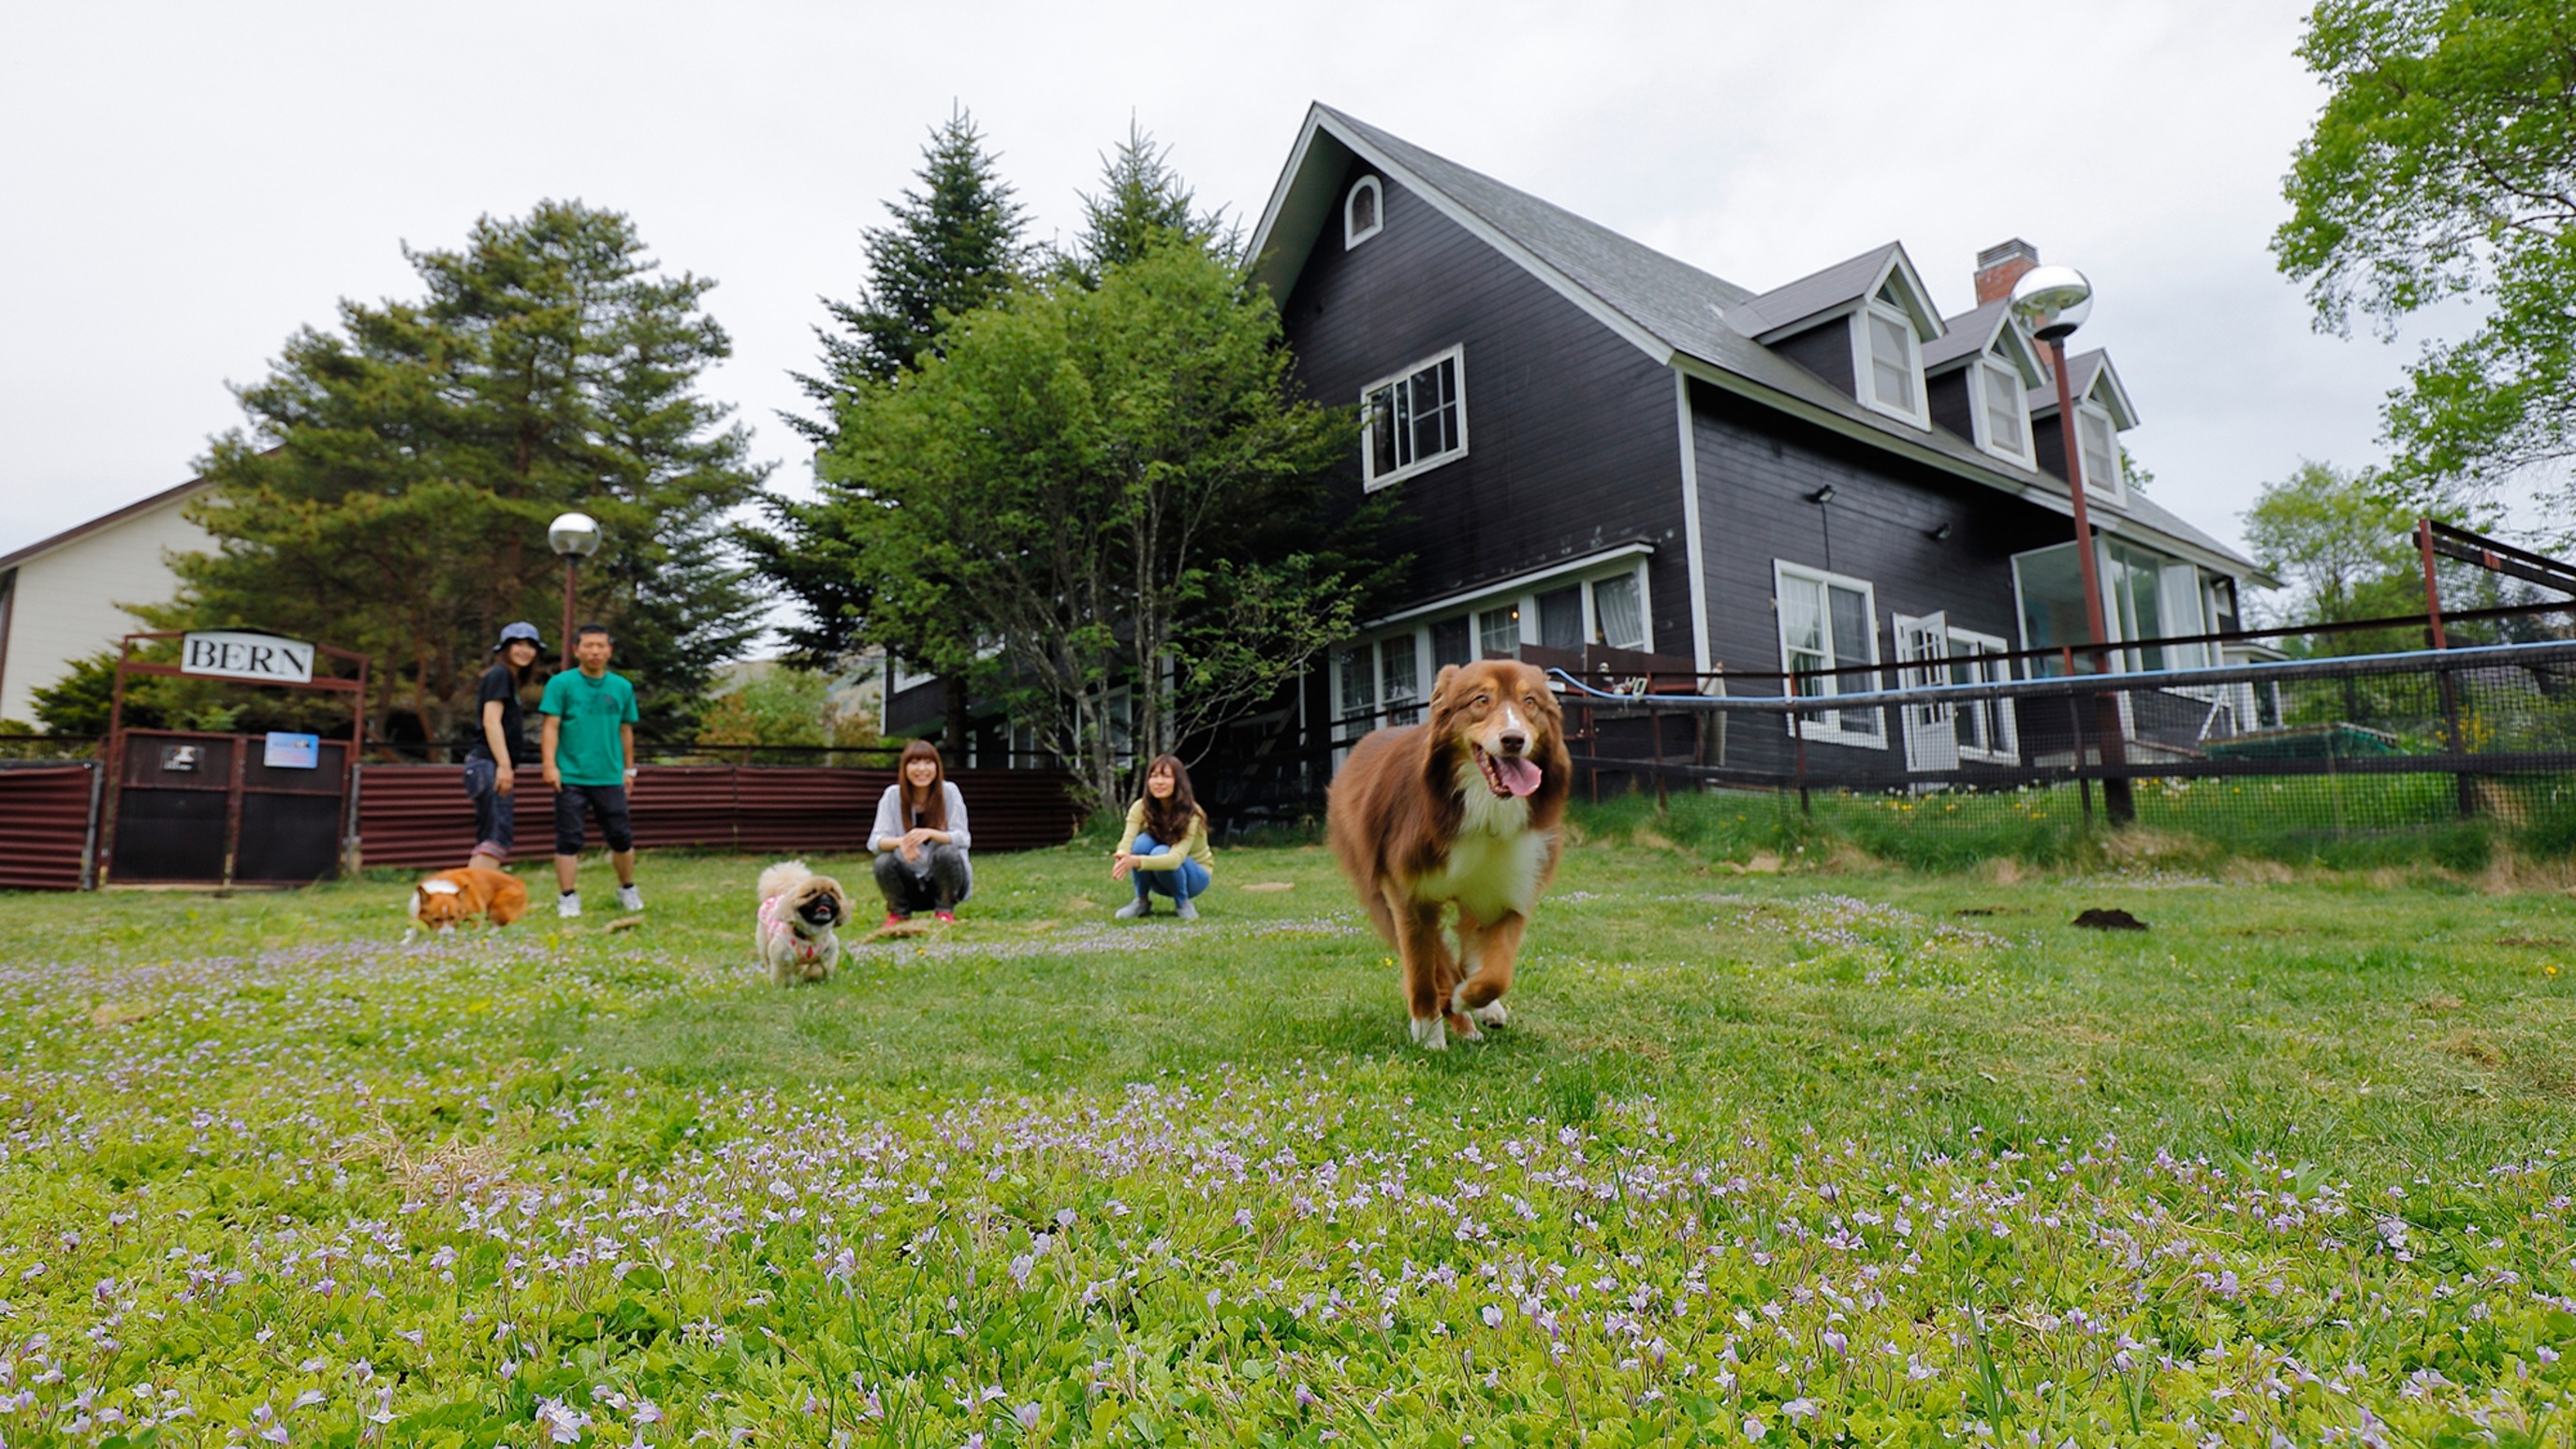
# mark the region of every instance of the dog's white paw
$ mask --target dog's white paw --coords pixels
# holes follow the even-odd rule
[[[1412,1041],[1426,1051],[1444,1051],[1448,1043],[1445,1017],[1437,1016],[1425,1019],[1420,1018],[1410,1019]]]
[[[1484,1026],[1500,1028],[1508,1025],[1509,1011],[1500,999],[1466,1013],[1470,1019]]]

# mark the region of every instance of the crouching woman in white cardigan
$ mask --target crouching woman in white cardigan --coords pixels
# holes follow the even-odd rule
[[[965,804],[958,787],[946,781],[938,748],[927,740],[916,740],[905,747],[897,766],[897,781],[882,794],[869,843],[875,854],[874,877],[887,904],[887,925],[899,924],[922,909],[932,910],[940,923],[954,924],[954,908],[971,894],[970,835]]]

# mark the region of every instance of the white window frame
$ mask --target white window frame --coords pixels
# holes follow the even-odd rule
[[[1434,354],[1366,385],[1360,395],[1363,491],[1373,491],[1439,467],[1468,455],[1469,449],[1468,410],[1464,378],[1463,343]],[[1407,384],[1411,378],[1438,365],[1445,360],[1452,362],[1456,393],[1458,439],[1456,448],[1426,458],[1420,458],[1384,474],[1375,473],[1375,458],[1370,436],[1374,425],[1369,399],[1381,389]]]
[[[1854,396],[1864,407],[1928,430],[1930,421],[1922,363],[1921,340],[1911,313],[1904,308],[1873,297],[1850,314],[1849,328],[1854,366]],[[1869,323],[1873,316],[1893,322],[1905,342],[1906,356],[1904,364],[1912,380],[1913,407],[1909,410],[1880,402],[1876,392],[1873,343]]]
[[[1791,646],[1787,634],[1783,584],[1791,578],[1817,585],[1821,590],[1832,585],[1861,592],[1868,612],[1869,668],[1876,670],[1882,667],[1874,586],[1868,581],[1774,558],[1774,603],[1776,635],[1783,674],[1794,678]],[[1866,707],[1877,719],[1879,729],[1873,734],[1843,728],[1840,710],[1830,720],[1805,718],[1795,714],[1788,716],[1790,732],[1809,741],[1882,749],[1890,748],[1885,708]],[[1833,650],[1830,595],[1825,596],[1823,641],[1828,651],[1829,668],[1848,668],[1863,662],[1842,660]],[[1842,680],[1828,673],[1820,680],[1829,693],[1813,697],[1826,699],[1842,692]]]
[[[1355,182],[1346,194],[1344,208],[1345,246],[1348,250],[1376,235],[1385,228],[1385,198],[1383,184],[1377,175],[1366,175]],[[1355,200],[1362,191],[1370,192],[1375,203],[1372,209],[1374,220],[1365,228],[1355,228],[1352,220]]]
[[[1972,711],[1981,712],[1988,723],[1988,743],[1983,746],[1972,744],[1966,727],[1959,730],[1959,753],[1962,759],[2001,764],[2019,764],[2020,758],[2014,700],[2008,699],[1964,699],[1956,702],[1957,717],[1964,722]],[[2012,653],[2011,645],[2004,638],[1951,626],[1948,633],[1952,682],[1959,682],[1958,675],[1963,663],[1974,673],[1970,683],[1998,683],[2012,680],[2012,661],[1990,657]]]
[[[2125,473],[2117,421],[2107,409],[2087,399],[2076,403],[2077,418],[2076,439],[2078,465],[2083,461],[2083,434],[2087,418],[2098,420],[2108,441],[2111,479],[2107,488],[2088,466],[2083,468],[2084,484],[2089,496],[2098,496],[2116,504],[2126,505]]]
[[[2020,371],[1999,351],[1984,352],[1970,367],[1972,413],[1976,445],[1984,451],[2022,467],[2035,466],[2035,437],[2028,401],[2028,387]],[[1992,436],[1992,405],[1997,387],[2003,388],[2018,419],[2018,453],[2003,446]],[[1996,374],[2000,372],[2009,380],[1999,383]]]
[[[1475,658],[1485,653],[1479,616],[1491,611],[1518,609],[1516,644],[1537,644],[1537,597],[1571,586],[1581,590],[1585,639],[1594,639],[1599,628],[1595,589],[1601,581],[1634,579],[1646,641],[1637,652],[1653,652],[1654,618],[1648,566],[1651,555],[1642,546],[1630,545],[1609,560],[1597,559],[1510,581],[1486,591],[1462,594],[1406,611],[1396,620],[1383,621],[1328,653],[1327,660],[1332,716],[1338,726],[1358,727],[1361,722],[1343,686],[1342,661],[1346,653],[1372,649],[1372,683],[1375,692],[1367,707],[1367,729],[1412,722],[1394,718],[1402,708],[1391,707],[1385,695],[1382,651],[1391,644],[1410,640],[1416,663],[1417,692],[1410,705],[1424,708],[1436,676],[1431,635],[1434,623],[1464,618]]]

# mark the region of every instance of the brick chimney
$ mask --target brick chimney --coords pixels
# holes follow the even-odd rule
[[[2039,265],[2039,256],[2035,247],[2021,239],[2015,238],[1980,251],[1977,256],[1974,283],[1977,304],[1981,306],[2008,297],[2019,278]]]

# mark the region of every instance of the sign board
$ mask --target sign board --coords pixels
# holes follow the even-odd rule
[[[317,769],[319,762],[319,735],[304,733],[268,732],[265,736],[263,765],[274,768]]]
[[[223,631],[191,632],[184,636],[180,668],[184,674],[218,676],[279,683],[311,683],[314,645],[263,634]]]

